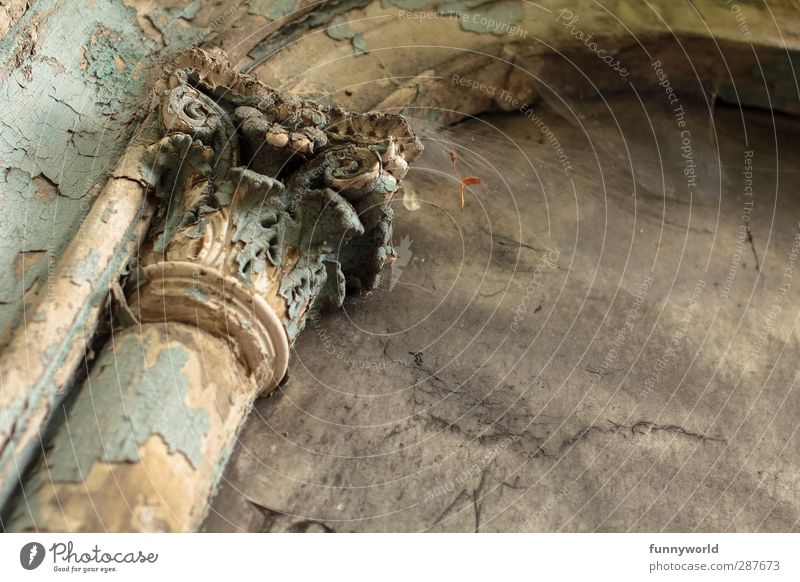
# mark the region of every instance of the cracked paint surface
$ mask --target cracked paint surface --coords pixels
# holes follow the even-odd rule
[[[508,26],[521,21],[523,17],[523,9],[520,3],[514,2],[497,2],[493,0],[446,0],[435,2],[428,0],[380,0],[384,8],[392,6],[405,10],[414,11],[420,11],[432,7],[441,15],[451,14],[458,15],[462,30],[484,34],[493,34],[502,36],[508,33]]]
[[[54,438],[55,446],[48,458],[52,479],[58,481],[79,481],[85,478],[92,465],[98,461],[109,463],[139,460],[139,448],[154,434],[161,436],[171,454],[183,454],[195,468],[200,464],[204,437],[209,429],[209,412],[192,408],[186,401],[188,378],[182,369],[189,359],[183,347],[159,347],[154,362],[146,364],[152,357],[151,350],[134,336],[126,336],[111,350],[104,351],[96,364],[98,371],[87,384],[65,422],[70,438]]]
[[[147,36],[137,24],[137,11],[118,0],[99,0],[89,5],[51,1],[37,2],[18,20],[16,32],[0,40],[0,101],[4,106],[0,127],[0,186],[4,194],[0,216],[0,337],[20,322],[25,290],[35,283],[33,290],[41,290],[47,283],[48,261],[30,267],[23,282],[11,266],[20,252],[45,251],[55,264],[88,211],[106,175],[126,146],[136,103],[146,89],[149,66],[202,39],[207,29],[186,27],[165,48]],[[173,14],[166,8],[152,16],[166,28],[168,16],[188,23],[205,4],[199,0]]]

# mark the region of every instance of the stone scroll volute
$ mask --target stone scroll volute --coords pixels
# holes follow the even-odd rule
[[[423,149],[402,117],[381,113],[360,114],[329,107],[273,90],[247,77],[239,76],[203,51],[194,50],[175,61],[162,81],[159,119],[164,136],[149,147],[142,163],[158,200],[157,213],[129,291],[130,310],[142,321],[170,320],[199,325],[216,335],[228,337],[263,391],[274,389],[286,371],[289,347],[303,327],[309,311],[341,305],[347,289],[370,291],[380,284],[383,268],[395,258],[391,242],[393,212],[389,204],[412,159]]]
[[[380,113],[359,114],[322,106],[272,89],[236,72],[201,50],[193,50],[169,65],[157,84],[149,114],[132,149],[141,183],[149,189],[147,214],[153,217],[136,259],[118,292],[115,328],[43,458],[23,484],[26,502],[18,502],[7,525],[15,531],[191,531],[199,529],[239,430],[256,396],[274,390],[286,373],[290,347],[312,312],[341,305],[347,289],[363,292],[378,287],[385,266],[393,260],[391,198],[421,146],[402,117]]]

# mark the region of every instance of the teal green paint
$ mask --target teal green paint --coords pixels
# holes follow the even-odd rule
[[[334,39],[339,40],[351,39],[358,34],[350,25],[349,20],[343,16],[338,16],[331,21],[325,31],[328,36]]]
[[[483,34],[494,34],[500,36],[507,35],[510,25],[521,21],[523,17],[523,8],[521,3],[513,1],[497,2],[493,0],[448,0],[444,1],[408,0],[381,0],[384,8],[394,6],[400,9],[412,11],[419,11],[425,9],[432,9],[441,14],[458,15],[460,24],[463,30]]]
[[[500,36],[504,36],[508,34],[509,28],[512,24],[520,22],[523,17],[523,9],[521,5],[515,2],[500,2],[484,9],[464,12],[460,22],[462,29],[483,34],[494,34]]]
[[[331,259],[323,261],[326,268],[326,279],[324,287],[320,291],[313,305],[314,312],[340,307],[346,294],[346,282],[342,267],[338,261]]]
[[[43,350],[41,357],[44,365],[51,361],[56,360],[58,356],[59,344],[55,343],[49,346]]]
[[[497,0],[451,0],[447,1],[441,1],[437,3],[437,10],[441,13],[461,13],[473,8],[484,5],[492,5]]]
[[[420,10],[435,5],[436,3],[429,0],[381,0],[381,5],[385,8],[392,6],[407,10]]]
[[[160,32],[170,34],[176,33],[180,34],[187,29],[179,25],[179,20],[191,21],[196,17],[203,5],[203,1],[197,0],[185,7],[176,7],[158,8],[151,10],[147,13],[147,17],[151,22]],[[196,30],[192,32],[196,35]]]
[[[366,249],[372,248],[372,239],[364,236],[365,230],[357,211],[342,195],[329,188],[307,192],[298,210],[299,215],[287,229],[292,245],[300,251],[301,256],[293,271],[281,280],[280,294],[287,302],[288,320],[286,327],[289,338],[292,342],[305,326],[305,317],[300,317],[301,312],[309,306],[312,310],[319,302],[327,306],[339,306],[344,298],[342,281],[344,277],[339,269],[339,263],[329,257],[337,251],[344,252],[350,245],[341,243],[353,237],[366,240]],[[361,262],[370,262],[362,255]],[[330,158],[328,163],[333,163],[335,158]]]
[[[204,303],[208,303],[210,299],[207,293],[196,287],[190,287],[184,290],[184,294],[188,297],[192,298],[200,302]]]
[[[148,75],[168,57],[204,39],[205,29],[187,28],[194,36],[172,40],[166,49],[146,37],[138,25],[136,10],[118,0],[97,0],[91,3],[41,0],[32,3],[13,30],[0,41],[0,105],[3,120],[0,124],[0,185],[4,207],[0,217],[0,334],[21,323],[24,282],[15,277],[14,260],[21,251],[42,250],[57,262],[89,210],[92,196],[117,161],[137,123],[132,123],[137,104],[148,88]],[[32,181],[39,175],[58,186],[58,201],[36,199]],[[26,273],[26,277],[46,284],[48,261],[43,261]],[[40,29],[33,46],[27,35],[14,33],[29,27]],[[195,3],[183,10],[183,19],[194,18],[199,5]],[[102,30],[110,31],[108,36],[96,36]]]
[[[35,192],[32,182],[32,175],[23,169],[15,167],[10,168],[4,168],[0,171],[4,172],[4,180],[6,187],[10,191],[20,192],[21,196],[27,199],[33,198]]]
[[[349,21],[343,16],[339,16],[334,18],[326,29],[328,36],[336,40],[350,40],[354,48],[355,54],[364,54],[367,50],[367,45],[365,37],[351,27]]]
[[[22,398],[14,398],[8,406],[0,409],[0,434],[7,435],[11,435],[14,431],[15,425],[15,421],[21,414],[24,410],[26,405]]]
[[[55,343],[47,348],[45,360],[46,368],[38,382],[30,386],[22,415],[7,417],[8,422],[13,423],[12,434],[21,434],[26,427],[31,417],[36,417],[43,406],[50,411],[58,410],[68,391],[57,391],[53,377],[63,364],[74,341],[83,341],[85,333],[94,331],[97,324],[89,319],[94,310],[106,300],[112,278],[122,271],[129,258],[121,252],[114,255],[104,271],[100,273],[91,295],[83,304],[75,319],[66,328],[61,341]],[[13,436],[11,441],[0,453],[0,464],[12,464],[22,472],[41,451],[41,444],[38,439],[31,439],[23,446],[19,446]],[[6,508],[17,485],[17,481],[0,482],[0,512]],[[133,224],[129,228],[121,244],[120,250],[136,239],[135,230],[138,225]]]
[[[142,82],[133,76],[136,67],[145,56],[152,51],[153,41],[130,36],[120,31],[109,28],[104,24],[98,24],[90,36],[89,42],[84,45],[84,56],[86,64],[84,74],[89,81],[97,85],[98,93],[95,104],[100,107],[103,113],[111,113],[119,101],[133,88]]]
[[[22,322],[24,287],[30,281],[38,280],[40,294],[46,293],[47,271],[55,266],[89,210],[95,193],[99,190],[139,124],[138,107],[161,63],[189,46],[201,43],[210,29],[182,27],[192,33],[170,38],[166,48],[147,38],[138,26],[136,9],[119,0],[94,0],[90,3],[55,0],[35,0],[11,32],[0,40],[0,160],[0,191],[4,200],[0,219],[0,334],[13,328]],[[28,390],[24,408],[18,417],[6,416],[6,422],[14,424],[12,441],[0,453],[0,464],[14,472],[26,470],[41,448],[39,440],[18,441],[31,419],[58,409],[65,395],[54,379],[74,344],[96,328],[96,309],[106,300],[111,281],[116,280],[128,260],[126,244],[135,238],[132,224],[105,269],[94,274],[90,296],[53,344],[48,346],[45,372]],[[46,259],[26,271],[25,281],[15,276],[14,261],[22,251],[45,251]],[[38,200],[33,181],[39,175],[58,187],[57,200]],[[113,42],[99,42],[90,47],[93,33],[102,28],[119,33],[119,50]],[[0,482],[0,509],[6,508],[17,481]],[[28,29],[39,31],[33,43],[28,35],[16,32]],[[117,64],[113,56],[117,50],[129,59]],[[131,68],[132,58],[137,58],[135,74]],[[216,19],[214,26],[220,26],[224,19]],[[194,7],[184,20],[193,18]],[[106,66],[113,61],[116,69]]]
[[[187,404],[188,378],[182,370],[189,358],[183,347],[162,348],[154,364],[146,368],[144,363],[147,347],[138,335],[128,334],[118,342],[114,350],[106,349],[95,364],[95,369],[53,440],[53,450],[48,456],[51,478],[56,481],[79,481],[85,478],[93,462],[136,462],[139,458],[138,448],[154,435],[160,435],[171,453],[182,453],[195,468],[202,461],[202,442],[210,427],[208,411],[193,408]],[[81,419],[73,423],[70,419]]]
[[[190,21],[194,19],[202,8],[204,3],[200,0],[195,0],[192,3],[182,10],[180,16],[186,20]]]
[[[331,3],[321,3],[310,13],[304,15],[298,12],[299,18],[295,20],[288,18],[282,26],[250,51],[249,56],[258,62],[277,50],[285,46],[306,32],[329,23],[337,16],[359,8],[363,8],[374,0],[339,0]]]
[[[362,34],[358,34],[353,37],[351,41],[353,45],[355,53],[357,55],[367,53],[367,43],[365,38]]]
[[[249,12],[256,15],[263,16],[272,20],[276,20],[289,15],[296,10],[296,0],[253,0],[249,3]]]
[[[100,255],[98,251],[92,248],[86,258],[79,262],[75,268],[71,276],[72,282],[78,285],[88,282],[92,283],[100,271],[99,262]]]
[[[280,295],[286,299],[289,319],[286,326],[290,341],[294,340],[304,327],[306,318],[299,318],[300,311],[313,301],[321,292],[325,285],[327,279],[325,266],[302,256],[299,262],[292,271],[283,278],[281,282]]]
[[[392,6],[402,9],[412,11],[419,11],[428,8],[432,8],[442,13],[449,12],[461,12],[468,9],[487,4],[490,4],[497,0],[444,0],[381,0],[381,3],[384,8],[388,8]]]
[[[236,227],[231,241],[244,243],[236,259],[240,269],[239,274],[246,283],[251,284],[251,273],[257,274],[263,272],[269,265],[278,266],[282,264],[287,225],[290,220],[285,211],[288,204],[286,197],[280,194],[284,191],[284,186],[277,180],[246,169],[233,170],[242,194],[232,214],[232,222]]]
[[[177,133],[169,136],[162,144],[153,158],[146,157],[142,161],[141,173],[150,184],[157,187],[156,196],[161,198],[160,212],[165,216],[163,220],[156,221],[156,225],[148,234],[155,239],[154,250],[163,253],[178,228],[196,223],[199,214],[205,207],[196,207],[186,212],[183,208],[183,191],[175,185],[182,184],[185,177],[194,171],[207,175],[212,175],[211,149],[203,146],[199,140],[195,140],[188,134]],[[201,232],[194,233],[197,237]]]

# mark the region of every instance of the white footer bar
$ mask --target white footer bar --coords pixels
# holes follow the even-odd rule
[[[800,534],[338,534],[0,534],[0,580],[98,579],[116,581],[154,579],[201,580],[243,580],[257,576],[259,580],[310,580],[341,581],[426,580],[486,581],[597,578],[619,581],[666,580],[742,580],[765,581],[800,580]]]

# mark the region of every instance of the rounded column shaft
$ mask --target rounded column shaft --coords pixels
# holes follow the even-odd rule
[[[227,341],[185,323],[148,323],[116,332],[96,362],[80,394],[56,433],[46,456],[24,488],[24,500],[20,499],[8,525],[10,530],[89,531],[192,531],[199,528],[241,425],[251,407],[257,388]]]

